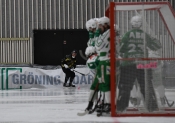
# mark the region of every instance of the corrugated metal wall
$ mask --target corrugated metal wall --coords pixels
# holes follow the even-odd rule
[[[98,17],[104,16],[104,12],[107,5],[108,5],[110,1],[121,2],[151,1],[159,1],[157,0],[0,0],[0,37],[10,38],[11,37],[32,37],[32,30],[35,29],[73,29],[78,28],[76,29],[81,29],[85,28],[85,24],[88,19]],[[158,0],[161,1],[167,1],[169,0]],[[173,0],[170,1],[172,3]]]
[[[104,16],[105,9],[109,2],[129,2],[156,1],[169,1],[167,0],[0,0],[0,37],[3,38],[16,38],[32,37],[33,35],[33,29],[84,29],[86,21],[91,18],[96,18]],[[10,63],[15,61],[12,59],[7,61],[2,59],[1,58],[0,62]],[[29,59],[31,60],[29,61],[18,60],[18,62],[23,63],[30,62],[33,60]],[[173,0],[170,0],[171,4],[175,4]],[[2,56],[4,52],[2,51],[0,54]],[[18,56],[17,59],[21,59]],[[29,56],[32,54],[28,54]],[[31,49],[29,50],[32,50],[32,46]],[[7,57],[9,56],[4,56]]]

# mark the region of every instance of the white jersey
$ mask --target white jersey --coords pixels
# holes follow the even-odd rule
[[[110,57],[110,29],[109,29],[101,35],[99,37],[95,44],[96,50],[99,56],[99,60],[109,60],[110,59],[109,55]]]

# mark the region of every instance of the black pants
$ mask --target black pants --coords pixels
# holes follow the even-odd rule
[[[68,79],[70,79],[70,84],[72,84],[72,82],[75,76],[75,73],[69,69],[63,68],[62,69],[65,74],[66,74],[64,83],[67,83]]]
[[[137,78],[138,84],[139,82],[140,88],[142,90],[140,90],[144,97],[145,93],[145,74],[144,69],[137,69],[135,63],[134,65],[122,66],[121,67],[121,71],[119,85],[119,89],[121,90],[125,90],[130,92],[132,89],[135,81]],[[148,73],[150,73],[147,75],[153,75],[152,74],[152,73],[151,69],[148,69]],[[148,78],[151,79],[153,78],[150,78],[151,76]]]
[[[135,80],[137,79],[138,82],[140,86],[140,92],[142,93],[144,100],[145,98],[145,71],[144,69],[138,69],[136,68],[136,64],[132,64],[134,65],[122,66],[120,68],[121,72],[120,76],[120,80],[118,85],[119,91],[119,96],[117,102],[117,108],[118,106],[119,110],[123,111],[126,107],[128,107],[129,104],[130,92],[132,90]],[[152,70],[150,69],[145,70],[148,71],[147,72],[146,76],[148,85],[149,85],[150,91],[155,91],[153,90],[152,79]],[[153,92],[152,93],[154,96]]]

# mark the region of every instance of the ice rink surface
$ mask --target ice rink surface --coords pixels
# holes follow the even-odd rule
[[[0,123],[58,123],[112,123],[175,123],[175,118],[171,117],[136,117],[118,118],[114,118],[107,116],[97,117],[95,111],[93,114],[89,114],[84,116],[77,116],[77,112],[83,112],[86,107],[87,107],[88,101],[89,88],[72,88],[74,89],[58,87],[60,88],[44,89],[39,89],[33,88],[33,89],[11,90],[6,90],[0,91]]]

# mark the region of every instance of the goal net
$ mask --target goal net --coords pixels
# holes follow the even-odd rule
[[[111,115],[114,116],[175,116],[175,106],[174,102],[175,100],[175,13],[174,11],[168,2],[145,2],[117,3],[111,2],[109,6],[106,11],[106,16],[110,17],[110,22],[111,56]]]

